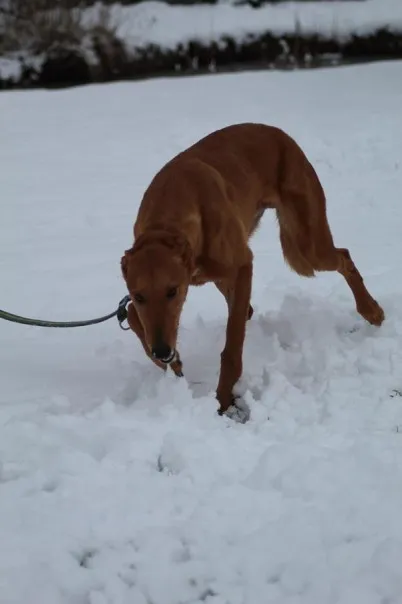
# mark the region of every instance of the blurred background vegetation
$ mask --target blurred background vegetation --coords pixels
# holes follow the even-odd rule
[[[366,5],[366,0],[298,0],[289,3],[284,0],[229,0],[223,4],[233,10],[244,9],[259,11],[270,5],[293,10],[293,26],[282,32],[270,27],[270,22],[265,13],[266,27],[243,35],[221,35],[201,37],[186,35],[174,45],[159,44],[154,41],[136,43],[129,37],[121,36],[117,14],[131,6],[134,11],[149,3],[155,10],[155,3],[132,0],[121,0],[118,4],[112,0],[97,2],[93,0],[0,0],[0,88],[46,86],[64,86],[111,80],[148,77],[162,75],[178,75],[245,69],[289,69],[336,65],[348,62],[402,57],[402,29],[382,25],[369,31],[359,30],[345,37],[336,32],[304,31],[294,10],[295,6],[310,5]],[[189,9],[209,5],[212,9],[222,5],[222,0],[168,0],[160,5],[176,10],[181,4]],[[194,11],[194,23],[198,15]]]

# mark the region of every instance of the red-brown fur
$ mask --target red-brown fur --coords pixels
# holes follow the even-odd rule
[[[253,256],[249,246],[249,239],[257,227],[265,208],[275,208],[278,220],[280,239],[284,256],[289,266],[301,276],[312,277],[318,271],[336,271],[343,275],[355,298],[357,310],[368,322],[380,326],[384,319],[384,312],[368,292],[348,250],[335,247],[327,220],[325,194],[314,169],[297,143],[280,129],[260,124],[245,123],[227,127],[210,134],[172,159],[156,174],[144,195],[134,227],[134,245],[122,257],[122,271],[133,301],[130,305],[128,319],[131,329],[138,335],[147,354],[151,357],[151,348],[159,344],[175,351],[180,315],[189,285],[200,285],[213,281],[225,297],[228,305],[228,317],[225,346],[221,356],[221,370],[216,394],[222,414],[233,402],[233,387],[242,374],[242,357],[246,321],[253,313],[250,301],[253,265]],[[181,362],[178,353],[171,365],[176,375],[181,375]],[[166,370],[166,364],[157,359],[152,360]],[[142,296],[139,304],[134,297]]]

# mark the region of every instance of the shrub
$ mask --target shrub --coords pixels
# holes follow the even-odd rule
[[[110,8],[103,5],[94,13],[91,22],[83,23],[83,6],[77,6],[76,0],[13,0],[13,5],[3,6],[1,26],[0,54],[18,56],[22,63],[22,70],[27,70],[26,57],[40,57],[42,65],[39,75],[29,64],[32,80],[43,86],[76,84],[80,84],[95,80],[113,79],[121,74],[126,58],[124,46],[116,35],[116,28],[112,21]]]

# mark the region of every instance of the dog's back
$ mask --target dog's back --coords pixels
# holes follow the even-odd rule
[[[296,144],[283,132],[277,128],[261,124],[245,123],[226,127],[211,133],[177,155],[164,166],[156,175],[150,185],[145,197],[155,194],[157,189],[166,189],[167,182],[175,181],[186,176],[191,166],[197,165],[201,169],[201,163],[210,170],[210,178],[220,178],[224,183],[227,195],[232,202],[241,207],[274,197],[280,184],[279,179],[280,162],[286,145]]]
[[[223,128],[206,136],[173,158],[156,174],[145,193],[138,215],[135,230],[136,237],[152,223],[174,222],[181,225],[187,232],[191,231],[191,221],[195,230],[199,229],[201,220],[211,237],[224,221],[240,225],[246,239],[250,237],[257,227],[265,209],[275,207],[281,229],[281,240],[285,256],[292,268],[302,275],[309,276],[313,274],[313,269],[304,259],[313,231],[330,232],[326,228],[325,196],[315,171],[302,150],[290,136],[278,128],[262,124],[244,123]],[[333,240],[324,242],[331,246]]]

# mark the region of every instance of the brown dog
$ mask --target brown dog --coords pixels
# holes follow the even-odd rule
[[[121,267],[132,301],[128,309],[128,323],[141,341],[146,353],[160,367],[166,369],[168,364],[180,376],[182,365],[176,347],[179,319],[189,286],[213,282],[227,299],[228,317],[225,346],[221,356],[221,367],[217,393],[220,415],[233,403],[233,387],[242,374],[242,356],[246,322],[253,312],[250,302],[253,265],[253,256],[248,243],[266,208],[275,208],[278,217],[280,238],[284,256],[290,267],[300,275],[312,278],[316,271],[337,271],[344,276],[354,296],[358,312],[369,322],[378,326],[384,321],[384,312],[368,292],[348,250],[335,247],[327,220],[325,194],[314,169],[297,143],[280,129],[261,124],[246,123],[227,127],[212,133],[173,158],[157,173],[144,195],[134,228],[135,244],[122,258]]]

